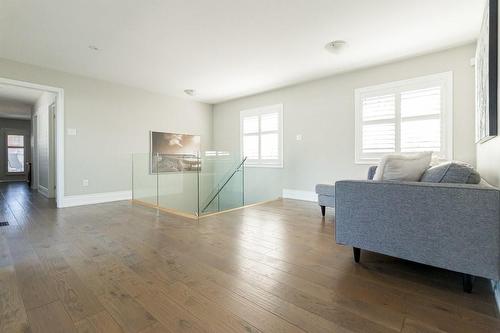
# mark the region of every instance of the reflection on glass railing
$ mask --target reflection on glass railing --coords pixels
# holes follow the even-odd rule
[[[172,155],[166,154],[149,154],[145,153],[133,154],[132,159],[132,189],[134,202],[165,211],[179,214],[187,217],[196,218],[245,206],[248,203],[254,203],[279,198],[278,192],[267,195],[261,195],[269,192],[258,190],[255,184],[248,184],[247,173],[251,179],[255,179],[257,169],[245,167],[246,158],[242,158],[239,153],[233,153],[226,151],[206,151],[195,154]],[[252,189],[251,193],[248,188]]]
[[[132,161],[132,194],[133,200],[146,203],[152,205],[158,205],[158,175],[152,171],[152,164],[156,164],[156,157],[150,158],[150,154],[133,154]]]

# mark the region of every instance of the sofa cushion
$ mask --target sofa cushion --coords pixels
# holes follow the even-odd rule
[[[470,165],[464,162],[450,161],[452,162],[447,162],[431,167],[425,171],[420,180],[421,182],[444,183],[456,183],[479,184],[481,180],[479,173]]]
[[[421,152],[423,153],[405,154],[393,154],[384,156],[381,160],[376,170],[373,180],[378,181],[386,180],[397,181],[419,181],[422,175],[429,166],[432,156],[432,152]]]

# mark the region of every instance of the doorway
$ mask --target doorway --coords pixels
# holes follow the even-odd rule
[[[17,133],[9,132],[10,143],[6,148],[11,153],[5,156],[7,164],[12,166],[9,170],[15,170],[21,181],[31,180],[31,189],[38,192],[48,198],[56,199],[57,207],[64,207],[64,151],[63,147],[64,131],[64,98],[63,89],[31,83],[0,78],[0,128],[2,116],[8,110],[2,107],[2,98],[17,98],[26,105],[30,106],[28,115],[22,114],[30,124],[26,132],[17,134],[23,136],[23,140],[13,136]],[[16,143],[20,146],[10,146],[11,142]],[[0,166],[3,161],[0,157]]]

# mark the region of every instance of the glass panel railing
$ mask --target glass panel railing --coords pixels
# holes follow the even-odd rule
[[[283,169],[271,167],[254,167],[246,163],[245,168],[245,205],[249,205],[278,199],[282,196],[283,186],[282,178],[283,176]]]
[[[246,160],[241,158],[239,153],[235,153],[220,151],[207,151],[194,155],[169,155],[133,154],[132,160],[133,164],[133,198],[136,203],[142,204],[165,211],[175,213],[192,218],[195,218],[247,205],[279,198],[281,194],[280,171],[276,169],[246,167]]]
[[[198,179],[201,165],[199,157],[195,155],[158,155],[159,175],[159,207],[165,210],[180,213],[185,213],[196,217],[198,213]]]
[[[216,212],[232,208],[237,201],[241,207],[243,204],[243,186],[238,187],[236,184],[242,184],[242,181],[237,182],[236,178],[240,178],[236,174],[242,166],[242,161],[239,155],[223,151],[207,151],[201,156],[202,168],[200,174],[200,214],[204,214]],[[235,197],[230,200],[227,196],[230,192]]]
[[[155,165],[157,162],[156,158],[150,158],[150,154],[142,153],[135,154],[132,154],[132,196],[134,201],[154,206],[158,205],[158,176],[154,171]]]
[[[244,192],[244,171],[245,173],[244,163],[241,163],[234,171],[224,186],[221,190],[218,196],[219,202],[219,211],[222,211],[231,209],[241,207],[245,205]]]

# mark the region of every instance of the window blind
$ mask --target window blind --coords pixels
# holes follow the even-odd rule
[[[401,92],[401,152],[408,152],[431,151],[439,152],[441,149],[441,108],[442,102],[441,91],[441,87],[432,87],[428,88]]]
[[[390,153],[395,151],[396,128],[395,124],[396,110],[396,98],[394,94],[384,95],[364,98],[362,102],[362,117],[363,121],[362,130],[362,150],[364,154]]]
[[[274,105],[240,112],[241,131],[242,155],[247,158],[247,165],[266,166],[282,166],[282,105]]]
[[[361,163],[365,161],[369,163],[374,162],[384,155],[390,153],[396,153],[432,151],[440,158],[451,158],[452,125],[451,121],[452,89],[452,76],[450,72],[413,79],[364,88],[356,89],[356,162]]]

